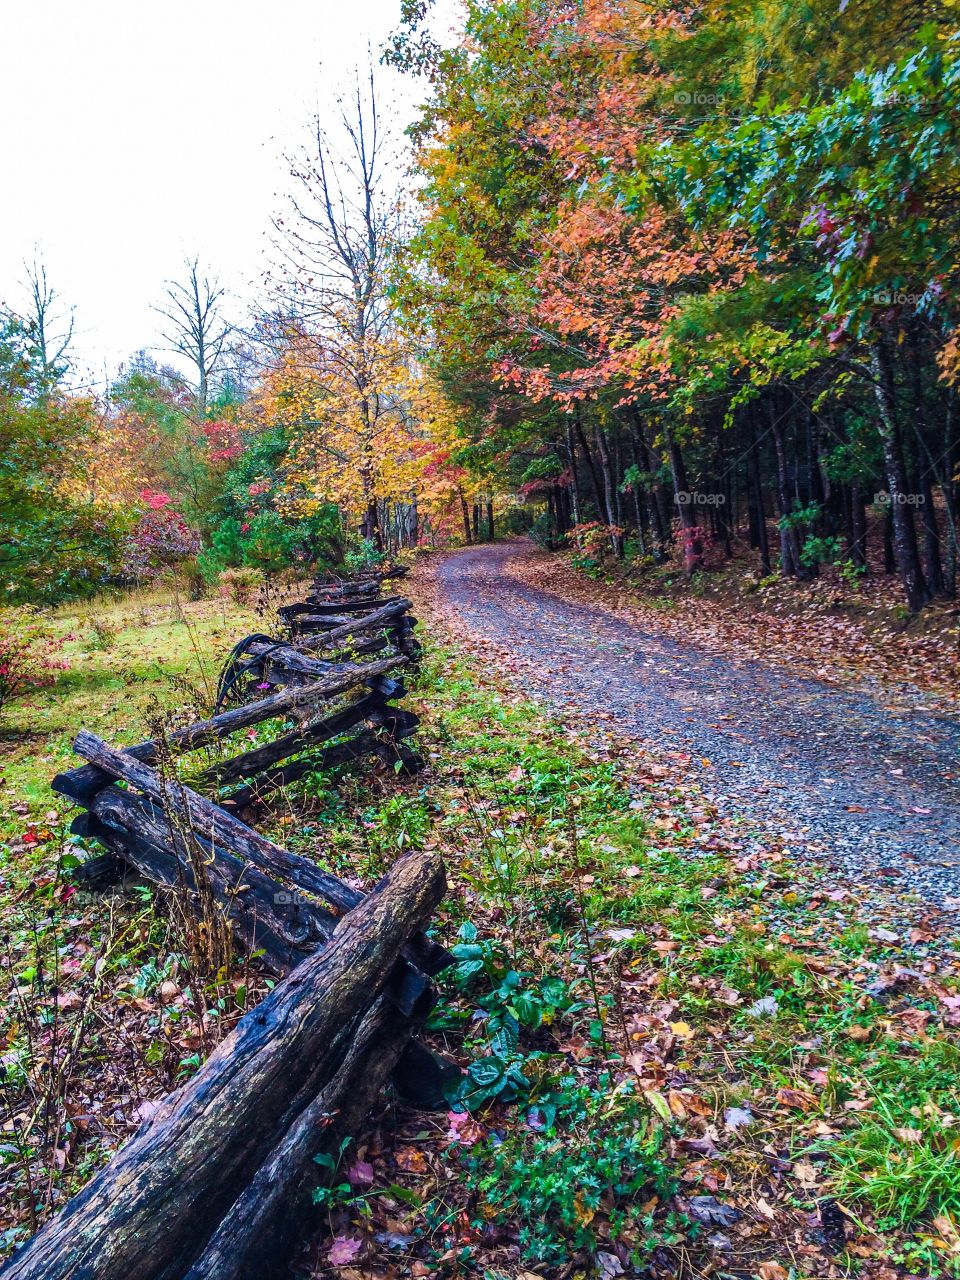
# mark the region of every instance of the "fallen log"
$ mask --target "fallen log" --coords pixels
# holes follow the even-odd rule
[[[371,753],[384,754],[387,746],[375,731],[364,731],[346,742],[328,747],[272,769],[268,769],[252,777],[246,785],[233,792],[220,803],[234,810],[242,810],[259,801],[272,792],[302,778],[309,773],[326,771],[343,764],[351,762]]]
[[[331,937],[339,918],[300,895],[288,893],[283,884],[221,849],[193,835],[204,861],[204,871],[236,934],[248,951],[261,951],[266,965],[275,975],[284,976],[309,953]],[[187,835],[170,824],[162,810],[152,802],[112,785],[99,793],[91,803],[90,812],[101,828],[109,830],[124,849],[124,857],[149,881],[171,889],[194,891],[195,875]],[[104,834],[95,827],[88,833],[99,839]]]
[[[323,634],[300,642],[300,648],[311,651],[330,649],[348,637],[378,628],[387,628],[390,623],[408,611],[410,607],[410,601],[401,598],[397,603],[380,608],[373,612],[351,621]]]
[[[406,940],[424,927],[444,891],[443,866],[436,854],[408,854],[339,925],[329,944],[301,964],[243,1019],[193,1078],[169,1097],[89,1185],[16,1254],[0,1272],[8,1280],[182,1280],[209,1246],[227,1248],[218,1230],[272,1155],[286,1144],[297,1161],[305,1150],[306,1132],[299,1122],[325,1088],[348,1089],[359,1074],[350,1047],[364,1041],[364,1025]]]
[[[350,911],[363,896],[306,860],[280,848],[213,803],[178,782],[167,786],[152,769],[122,752],[116,751],[89,731],[81,730],[74,739],[74,748],[79,755],[100,767],[111,781],[121,779],[132,784],[145,795],[186,818],[194,831],[216,847],[223,848],[280,880],[295,878],[301,888],[318,896],[342,911]]]
[[[377,597],[372,599],[364,598],[348,598],[336,600],[322,599],[310,596],[305,602],[283,607],[277,611],[282,619],[297,618],[303,615],[311,615],[315,613],[322,616],[333,616],[339,613],[347,614],[364,612],[398,603],[403,599],[399,596]]]
[[[377,689],[331,715],[283,735],[258,747],[226,760],[221,761],[204,771],[202,780],[222,784],[255,774],[287,757],[318,743],[338,736],[363,721],[385,705],[386,694]]]
[[[314,1157],[322,1151],[337,1157],[342,1140],[355,1137],[409,1042],[409,1027],[381,996],[364,1019],[337,1075],[306,1109],[257,1172],[186,1275],[184,1280],[245,1280],[253,1274],[266,1280],[286,1274],[286,1265],[303,1240],[305,1226],[317,1215],[311,1201],[318,1170]]]
[[[273,684],[290,685],[304,685],[323,679],[339,667],[328,658],[324,659],[311,656],[290,644],[257,643],[250,646],[248,652],[251,658],[247,674],[259,673],[263,679]],[[350,658],[380,652],[390,646],[385,637],[374,637],[367,640],[350,645]]]

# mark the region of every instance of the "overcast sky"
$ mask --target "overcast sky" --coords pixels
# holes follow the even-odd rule
[[[201,255],[240,300],[253,296],[264,261],[269,224],[286,184],[283,152],[295,149],[313,110],[328,111],[336,89],[373,46],[375,54],[398,20],[400,0],[168,0],[150,7],[117,0],[35,0],[4,6],[0,72],[7,112],[0,148],[0,302],[22,309],[23,260],[41,254],[53,287],[76,308],[77,349],[87,370],[100,379],[138,348],[158,345],[160,320],[150,308],[162,298],[164,280],[178,273],[185,255]],[[404,125],[423,90],[384,70],[383,75]]]

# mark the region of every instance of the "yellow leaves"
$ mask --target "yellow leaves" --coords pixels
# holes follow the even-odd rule
[[[578,1223],[582,1226],[586,1226],[590,1224],[595,1216],[597,1210],[584,1204],[583,1193],[577,1193],[574,1201],[575,1213]]]

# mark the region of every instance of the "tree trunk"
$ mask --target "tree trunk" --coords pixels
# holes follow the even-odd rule
[[[878,340],[871,346],[870,359],[878,408],[893,528],[893,542],[896,565],[908,604],[912,612],[916,612],[928,602],[930,594],[920,563],[909,490],[891,368],[888,355],[882,341]]]
[[[469,509],[466,498],[461,487],[457,488],[461,508],[464,536],[466,545],[472,545],[472,534]]]
[[[602,522],[611,523],[605,518],[604,505],[599,478],[590,448],[583,428],[578,405],[574,412],[575,433],[586,460],[593,490],[598,517]]]
[[[853,563],[858,569],[868,570],[866,517],[864,496],[860,484],[854,483],[849,486],[850,530],[850,554]]]
[[[600,459],[603,481],[604,504],[606,513],[606,522],[611,529],[610,536],[611,548],[616,559],[623,559],[622,536],[613,531],[616,524],[616,509],[614,491],[614,484],[608,440],[603,429],[598,424],[594,432]]]
[[[688,577],[703,566],[702,542],[700,536],[698,518],[693,507],[682,450],[671,436],[668,441],[670,465],[680,522],[683,544],[684,569]]]
[[[760,554],[761,576],[768,577],[772,572],[764,497],[759,461],[760,446],[756,434],[756,419],[752,403],[747,409],[747,418],[749,434],[749,443],[747,460],[748,507],[754,544]]]
[[[571,475],[571,491],[573,514],[573,522],[576,526],[582,522],[582,507],[578,474],[576,453],[572,427],[569,415],[566,420],[566,434],[565,438],[567,457]]]
[[[769,402],[770,428],[774,442],[777,468],[777,490],[780,513],[781,576],[802,578],[802,563],[800,559],[799,535],[795,527],[786,521],[792,510],[792,499],[789,491],[788,472],[784,439],[778,407],[772,397]]]
[[[914,412],[914,430],[919,446],[919,463],[920,478],[915,491],[922,504],[921,519],[924,535],[924,557],[926,578],[929,591],[934,595],[946,595],[939,528],[933,496],[932,477],[936,465],[930,454],[926,402],[923,390],[921,371],[921,352],[916,328],[909,329],[909,354],[910,386]]]

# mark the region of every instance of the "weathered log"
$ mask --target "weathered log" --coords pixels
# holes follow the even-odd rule
[[[257,803],[276,790],[290,784],[311,773],[324,772],[372,753],[388,767],[398,763],[405,774],[415,774],[423,768],[423,760],[418,753],[403,745],[399,739],[412,733],[416,726],[407,722],[398,732],[394,732],[386,739],[376,732],[364,731],[346,742],[325,748],[252,777],[246,785],[232,793],[220,803],[236,813]]]
[[[382,585],[378,579],[368,578],[363,580],[357,580],[352,582],[322,583],[315,584],[314,595],[329,599],[364,598],[378,595]]]
[[[362,901],[363,895],[306,859],[281,848],[251,829],[232,814],[179,783],[166,786],[152,769],[131,757],[113,749],[89,731],[81,730],[73,741],[76,752],[102,769],[109,779],[122,779],[137,787],[143,794],[187,819],[195,834],[215,848],[225,849],[268,875],[284,881],[331,904],[341,911],[350,911]],[[416,965],[431,976],[449,964],[449,953],[441,946],[425,938],[417,940],[414,951]]]
[[[314,587],[318,590],[325,589],[347,591],[360,587],[379,584],[385,581],[406,576],[409,572],[409,566],[391,566],[384,570],[370,570],[357,573],[347,577],[338,577],[334,575],[318,575],[314,580]]]
[[[279,646],[260,643],[251,646],[248,651],[251,656],[251,673],[260,672],[263,678],[273,684],[292,685],[304,685],[320,680],[339,668],[330,660],[338,657],[338,651],[332,652],[328,658],[321,659],[307,654],[290,644]],[[389,642],[383,637],[375,637],[349,645],[349,663],[339,665],[355,665],[352,661],[356,656],[377,653],[389,648]],[[339,652],[347,650],[345,645]]]
[[[205,864],[204,869],[214,893],[225,909],[235,933],[249,951],[263,951],[268,968],[281,977],[332,935],[339,919],[298,894],[287,891],[285,885],[194,834]],[[170,824],[161,809],[150,801],[112,785],[99,793],[91,803],[91,814],[126,844],[125,857],[147,880],[173,888],[195,889],[194,872],[186,835]]]
[[[346,742],[332,746],[256,775],[243,787],[232,793],[220,803],[235,810],[241,810],[259,801],[272,792],[297,780],[312,772],[322,772],[358,759],[367,754],[380,753],[385,745],[380,737],[373,731],[364,731]]]
[[[410,602],[402,598],[397,603],[380,608],[375,611],[344,624],[322,635],[302,641],[300,647],[311,651],[331,649],[349,637],[377,628],[387,628],[388,624],[409,610]]]
[[[266,768],[317,743],[336,737],[365,720],[384,705],[384,694],[375,690],[329,716],[283,735],[258,747],[226,760],[221,761],[202,772],[203,781],[226,783],[261,772]]]
[[[278,612],[283,619],[315,614],[323,616],[331,616],[341,613],[345,614],[360,613],[400,602],[403,597],[397,596],[385,597],[331,600],[323,600],[309,596],[305,602],[281,608]]]
[[[192,1080],[169,1097],[93,1181],[13,1257],[1,1273],[9,1280],[69,1280],[96,1276],[98,1280],[180,1280],[201,1257],[219,1224],[241,1198],[250,1180],[290,1134],[299,1137],[298,1120],[348,1061],[350,1050],[405,941],[424,926],[445,890],[442,862],[433,854],[411,854],[396,864],[386,878],[339,925],[329,944],[305,961],[239,1023]]]
[[[155,771],[124,753],[115,750],[91,733],[82,729],[75,738],[74,748],[79,755],[100,767],[111,779],[124,779],[147,796],[186,818],[195,832],[216,847],[223,848],[280,880],[295,880],[301,888],[332,904],[341,911],[349,911],[360,902],[362,895],[308,861],[277,846],[216,805],[180,783],[165,786]]]
[[[314,904],[299,893],[287,891],[283,885],[195,836],[212,890],[227,913],[235,934],[249,952],[256,951],[273,974],[282,977],[331,937],[340,919]],[[90,834],[101,840],[113,836],[114,848],[120,848],[144,878],[169,890],[192,892],[195,888],[195,874],[185,834],[171,828],[163,812],[149,801],[111,786],[94,799]],[[408,944],[390,982],[389,995],[407,1017],[417,1009],[429,990],[429,981],[416,963],[418,957]]]
[[[167,746],[174,751],[193,750],[228,736],[232,733],[281,715],[291,710],[330,698],[405,664],[408,660],[400,654],[361,665],[352,665],[309,684],[288,688],[252,703],[235,708],[169,733],[166,740]],[[85,766],[58,774],[52,784],[53,789],[83,803],[104,783],[103,774],[93,766]],[[152,739],[123,748],[125,753],[147,764],[154,764],[158,757],[158,744]]]
[[[406,1047],[411,1032],[408,1023],[381,997],[364,1018],[336,1076],[301,1114],[237,1199],[184,1280],[247,1280],[253,1274],[266,1280],[285,1275],[289,1260],[303,1240],[305,1228],[317,1216],[310,1197],[320,1179],[314,1157],[323,1151],[337,1158],[342,1140],[355,1137]]]

